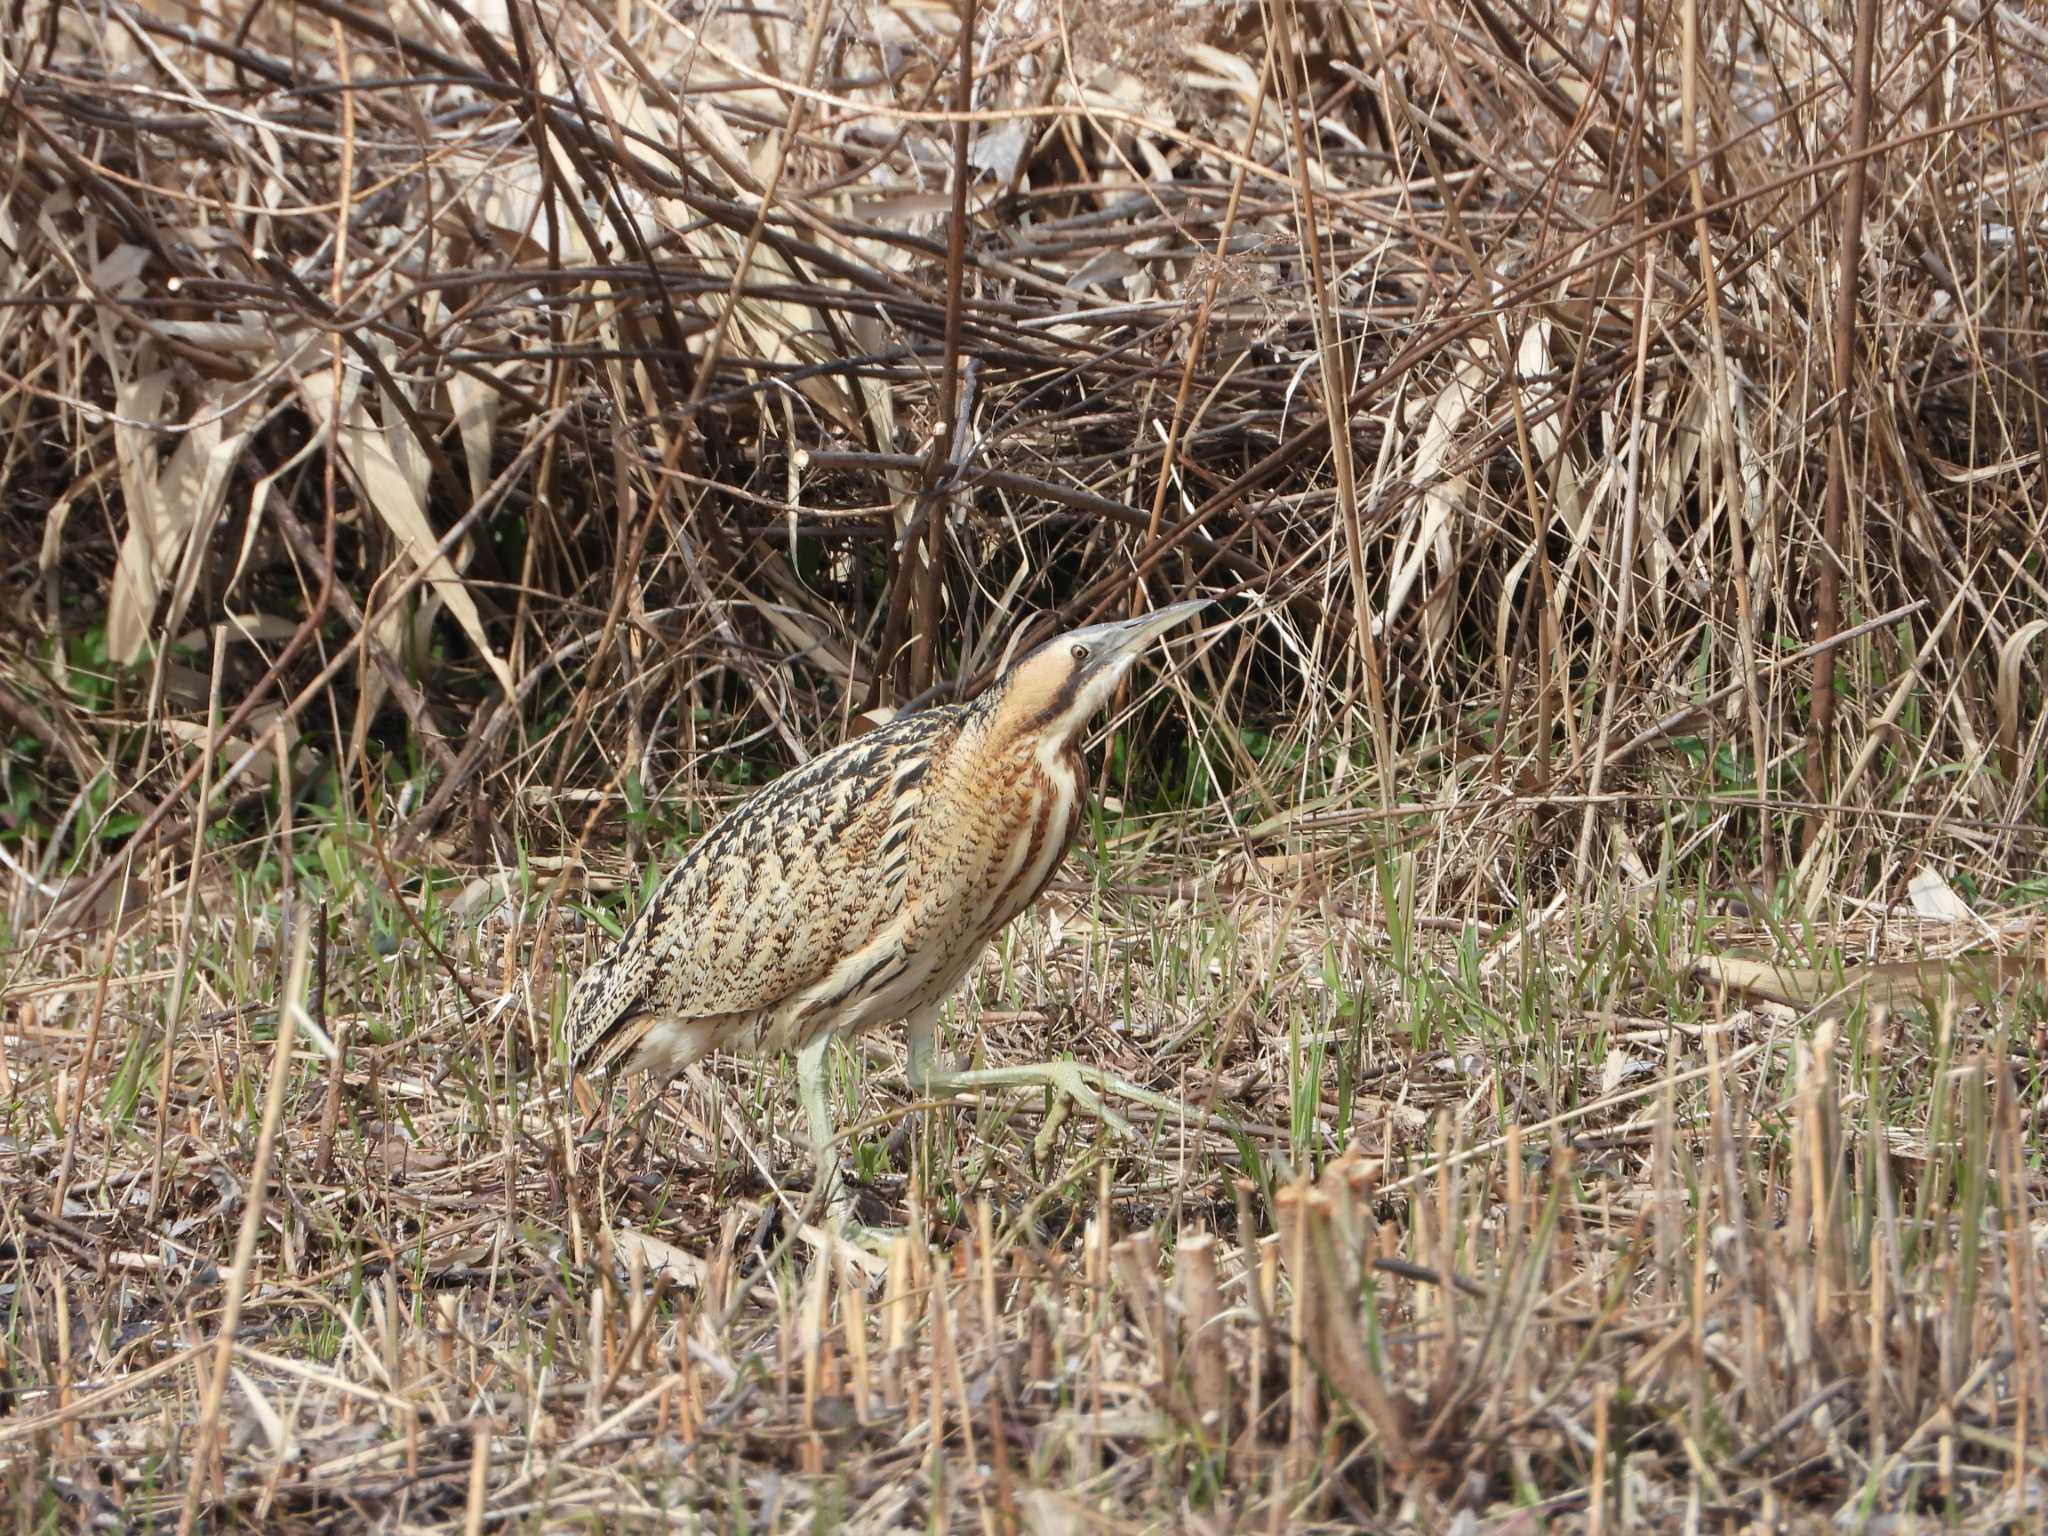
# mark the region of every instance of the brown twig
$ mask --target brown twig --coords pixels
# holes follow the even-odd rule
[[[955,66],[951,206],[947,232],[945,333],[931,448],[926,460],[915,516],[925,524],[922,560],[914,568],[916,598],[906,694],[916,695],[932,687],[941,611],[946,532],[945,505],[951,494],[950,471],[961,466],[972,429],[959,407],[968,183],[973,172],[969,159],[974,83],[974,37],[978,0],[958,0],[958,33]]]
[[[1846,181],[1838,249],[1831,369],[1833,396],[1830,406],[1822,539],[1816,562],[1816,640],[1831,638],[1839,626],[1839,591],[1847,552],[1842,544],[1849,496],[1850,421],[1854,413],[1857,317],[1860,300],[1864,214],[1871,161],[1868,154],[1873,106],[1872,73],[1878,0],[1858,0],[1851,60],[1851,113]],[[1836,705],[1834,653],[1830,650],[1817,657],[1812,692],[1806,780],[1811,800],[1828,800],[1828,756]],[[1808,821],[1805,840],[1809,848],[1821,832],[1823,822]]]

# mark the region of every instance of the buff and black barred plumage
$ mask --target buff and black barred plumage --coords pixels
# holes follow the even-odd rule
[[[612,953],[585,973],[572,1002],[568,1035],[579,1069],[680,1067],[712,1047],[762,1053],[800,1049],[819,1031],[883,1024],[909,1013],[919,995],[945,985],[948,957],[968,946],[964,926],[998,928],[1029,900],[998,904],[981,925],[950,921],[965,914],[962,902],[911,902],[914,857],[919,895],[929,889],[944,851],[932,834],[938,818],[920,818],[931,768],[951,756],[968,724],[969,707],[941,706],[912,713],[810,761],[760,790],[698,842],[662,883]],[[1033,795],[1025,841],[1064,847],[1071,828],[1050,829],[1051,795]]]
[[[930,1037],[936,1013],[992,938],[1043,891],[1078,829],[1087,788],[1079,744],[1085,728],[1149,640],[1204,605],[1189,602],[1122,624],[1099,625],[1058,637],[1016,664],[974,701],[914,711],[814,759],[761,789],[713,828],[666,878],[612,951],[583,974],[572,994],[563,1034],[577,1069],[634,1068],[673,1074],[716,1049],[755,1054],[796,1050],[814,1138],[830,1139],[819,1074],[828,1039],[908,1019],[914,1072],[930,1081]]]

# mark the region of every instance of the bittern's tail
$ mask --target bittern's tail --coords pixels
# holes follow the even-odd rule
[[[636,1065],[649,1035],[662,1018],[654,1013],[641,1012],[621,1017],[585,1049],[572,1055],[572,1065],[577,1072],[585,1074],[608,1073]]]
[[[586,1073],[607,1073],[622,1070],[645,1070],[667,1075],[683,1070],[710,1053],[731,1021],[712,1018],[685,1018],[649,1011],[636,1011],[620,1017],[576,1062],[576,1070]]]

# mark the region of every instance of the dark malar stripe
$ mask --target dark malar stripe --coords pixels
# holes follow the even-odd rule
[[[1057,720],[1073,705],[1083,681],[1090,671],[1088,664],[1075,664],[1061,684],[1050,703],[1034,715],[1024,728],[1027,733],[1043,730]]]

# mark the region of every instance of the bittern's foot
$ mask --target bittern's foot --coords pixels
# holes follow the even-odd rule
[[[949,1095],[986,1089],[1041,1088],[1054,1094],[1054,1103],[1033,1143],[1033,1154],[1040,1164],[1049,1160],[1057,1134],[1073,1106],[1091,1115],[1120,1137],[1134,1136],[1133,1126],[1107,1104],[1103,1095],[1111,1095],[1153,1108],[1164,1115],[1195,1119],[1205,1124],[1225,1123],[1211,1113],[1072,1060],[1008,1067],[932,1072],[923,1086],[929,1095]]]
[[[850,1219],[833,1228],[836,1238],[873,1259],[886,1260],[892,1245],[911,1230],[906,1226],[883,1223],[871,1224]]]
[[[880,1192],[857,1180],[842,1176],[827,1205],[823,1224],[836,1226],[842,1229],[891,1231],[890,1219],[894,1213],[893,1205]]]
[[[841,1180],[813,1224],[821,1235],[845,1243],[876,1257],[886,1256],[890,1243],[907,1229],[890,1223],[892,1209],[876,1192],[857,1182]]]
[[[855,1174],[833,1146],[816,1156],[809,1188],[785,1188],[782,1195],[790,1210],[806,1222],[826,1230],[877,1225],[887,1220],[892,1210],[890,1200]]]

